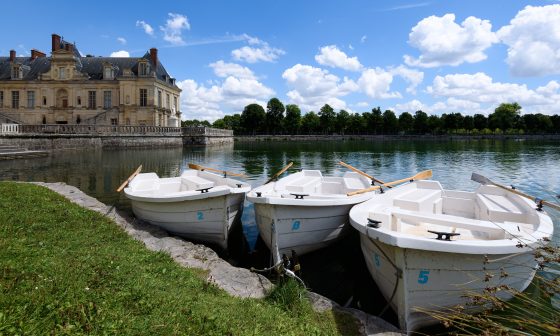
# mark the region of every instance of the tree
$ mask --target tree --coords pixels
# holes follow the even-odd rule
[[[350,115],[349,125],[349,129],[354,133],[360,133],[366,130],[366,123],[362,115],[358,113],[353,113],[355,114]]]
[[[290,105],[286,105],[286,116],[284,119],[284,129],[288,131],[292,134],[297,133],[299,129],[301,126],[301,111],[299,107],[297,105],[293,104],[288,104]]]
[[[463,128],[469,131],[471,131],[475,128],[474,125],[474,117],[472,116],[466,115],[468,116],[464,116],[463,121]]]
[[[441,119],[439,116],[435,115],[430,115],[428,118],[427,122],[428,128],[431,132],[433,134],[438,134],[440,131],[442,126]]]
[[[415,133],[420,134],[424,134],[428,132],[428,115],[424,112],[420,110],[418,110],[417,112],[416,110],[414,117],[413,126]]]
[[[558,115],[554,115],[550,117],[550,118],[552,125],[553,125],[552,130],[554,133],[558,133],[560,130],[560,116]]]
[[[383,133],[383,116],[380,107],[379,107],[372,109],[370,120],[371,124],[371,129],[375,134],[382,133]]]
[[[302,129],[307,132],[316,132],[319,130],[320,126],[320,120],[319,116],[312,111],[307,113],[306,113],[302,119]]]
[[[250,132],[253,134],[258,131],[262,131],[262,126],[265,122],[266,118],[265,112],[262,106],[258,104],[248,104],[244,109],[241,115],[240,121],[243,128],[245,132]]]
[[[448,132],[453,132],[462,127],[463,120],[463,116],[459,113],[451,113],[447,114],[443,113],[441,117],[442,125],[443,129],[447,131]]]
[[[198,127],[200,126],[209,127],[212,125],[206,120],[200,120],[195,119],[191,120],[185,120],[181,121],[181,127]]]
[[[349,127],[350,117],[351,117],[349,113],[345,110],[340,110],[338,114],[336,116],[336,121],[335,128],[336,132],[341,133],[339,134],[344,134],[345,132]]]
[[[392,110],[386,110],[383,114],[384,133],[393,133],[397,132],[398,128],[398,120],[395,114]]]
[[[411,114],[407,112],[403,112],[399,117],[398,122],[399,120],[399,127],[400,131],[404,132],[408,132],[413,129],[413,126],[414,120]]]
[[[276,132],[281,131],[282,122],[284,115],[285,108],[281,101],[277,98],[273,98],[268,101],[267,106],[266,117],[266,121],[269,132],[272,131],[273,134],[276,134]]]
[[[331,106],[327,104],[325,104],[320,110],[319,114],[320,120],[320,126],[322,131],[326,131],[328,133],[332,132],[334,129],[336,118],[336,114]]]
[[[515,103],[503,103],[498,106],[493,113],[489,115],[489,124],[490,128],[494,129],[499,128],[504,131],[508,129],[513,128],[515,123],[519,117],[521,107],[518,103],[514,102]]]
[[[477,130],[482,130],[488,127],[488,121],[487,117],[481,114],[475,114],[473,117],[474,124],[474,128],[479,129]]]

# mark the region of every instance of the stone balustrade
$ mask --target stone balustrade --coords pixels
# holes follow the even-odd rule
[[[0,134],[16,134],[20,133],[20,125],[18,124],[1,124],[0,130]]]

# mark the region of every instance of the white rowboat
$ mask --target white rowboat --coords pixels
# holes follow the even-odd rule
[[[485,288],[507,285],[516,290],[523,291],[530,283],[535,273],[537,262],[533,254],[536,247],[541,246],[543,239],[552,236],[553,225],[549,216],[542,211],[537,211],[534,202],[494,186],[482,185],[474,192],[443,190],[439,182],[421,180],[375,195],[368,201],[354,207],[350,212],[350,224],[360,232],[361,247],[370,273],[385,297],[399,317],[400,328],[409,332],[437,322],[426,311],[443,312],[457,305],[466,306],[467,294],[482,294]],[[508,300],[512,295],[507,291],[500,291],[498,297]]]
[[[366,201],[373,196],[374,191],[354,196],[347,196],[348,192],[364,189],[371,185],[371,180],[353,172],[347,172],[341,177],[324,177],[319,170],[303,170],[281,179],[256,188],[247,194],[247,199],[254,203],[256,222],[262,239],[271,251],[275,265],[281,258],[282,254],[290,256],[293,250],[296,254],[301,255],[323,247],[343,236],[347,232],[348,224],[348,214],[353,205]]]
[[[172,233],[192,240],[217,244],[226,250],[228,237],[234,223],[239,222],[242,215],[244,196],[251,188],[249,184],[205,171],[187,170],[179,177],[161,178],[154,173],[145,173],[136,175],[124,190],[125,194],[131,201],[133,213],[139,218],[164,229]]]

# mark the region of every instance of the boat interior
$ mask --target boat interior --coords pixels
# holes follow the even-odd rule
[[[161,178],[155,173],[146,173],[137,175],[129,184],[130,190],[135,193],[156,193],[163,196],[175,196],[189,192],[201,192],[203,193],[220,189],[248,187],[249,185],[244,183],[220,176],[216,174],[195,170],[187,170],[178,177]]]
[[[451,237],[455,240],[482,239],[487,240],[504,239],[534,232],[539,222],[539,217],[534,205],[529,201],[514,194],[493,186],[481,186],[474,192],[444,190],[439,182],[423,180],[396,188],[384,194],[377,195],[373,198],[379,202],[369,201],[374,204],[369,210],[369,222],[392,231],[424,237],[436,237],[447,240]]]
[[[302,195],[306,198],[347,198],[346,193],[370,187],[370,180],[354,172],[347,172],[341,177],[324,177],[319,170],[303,170],[299,173],[292,174],[281,179],[275,183],[271,194],[275,194],[284,198],[290,198],[299,197],[296,195]]]

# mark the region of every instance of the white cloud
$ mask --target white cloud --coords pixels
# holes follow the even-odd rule
[[[122,37],[118,37],[117,40],[118,42],[124,45],[128,42],[127,41],[126,39]]]
[[[408,55],[404,55],[405,63],[410,66],[433,67],[445,65],[457,66],[465,62],[472,63],[478,62],[487,58],[484,51],[494,43],[498,42],[497,36],[492,30],[491,23],[487,20],[482,20],[472,16],[465,19],[460,25],[455,22],[455,14],[447,14],[441,17],[431,16],[423,19],[414,27],[409,35],[409,44],[419,50],[421,54],[417,59]]]
[[[396,104],[396,105],[388,109],[392,110],[398,115],[404,112],[409,112],[410,114],[414,115],[416,111],[421,110],[427,113],[428,113],[429,109],[430,108],[418,100],[414,99],[414,100],[403,103]]]
[[[130,55],[128,51],[123,50],[119,50],[119,51],[112,52],[110,55],[110,57],[130,57]]]
[[[245,34],[243,35],[246,40],[248,44],[254,46],[254,47],[245,46],[241,48],[236,49],[231,52],[233,58],[238,61],[244,61],[248,63],[254,63],[262,61],[267,62],[274,62],[280,56],[285,54],[284,50],[272,47],[270,47],[268,43],[257,38]]]
[[[427,92],[437,97],[448,97],[448,103],[453,107],[459,109],[455,112],[469,112],[467,111],[460,111],[461,108],[466,109],[478,106],[483,110],[492,109],[505,102],[517,102],[522,106],[525,113],[536,113],[551,114],[560,113],[560,84],[556,81],[551,81],[544,86],[539,87],[535,89],[530,89],[524,84],[506,83],[494,82],[492,78],[486,74],[481,72],[474,74],[451,74],[443,76],[436,76],[433,81],[433,84],[427,88]]]
[[[296,64],[292,67],[284,71],[282,76],[292,89],[287,94],[292,103],[298,104],[304,110],[319,110],[324,104],[328,104],[337,109],[348,109],[346,103],[339,98],[359,89],[358,85],[353,81],[345,77],[342,81],[336,76],[323,69],[307,65]]]
[[[406,90],[408,93],[416,94],[416,89],[418,85],[422,82],[424,77],[424,73],[420,71],[413,69],[408,68],[402,65],[397,66],[399,67],[394,68],[390,68],[389,70],[391,74],[399,76],[403,78],[409,85]]]
[[[256,103],[265,106],[267,100],[276,93],[254,78],[247,77],[243,78],[231,75],[234,71],[228,71],[228,63],[219,62],[212,63],[217,76],[226,77],[222,82],[218,81],[214,81],[208,86],[202,85],[191,79],[178,82],[177,85],[183,90],[181,94],[181,107],[183,115],[183,119],[195,119],[213,121],[227,114],[240,113],[247,104]]]
[[[165,27],[160,26],[160,30],[164,32],[164,40],[174,45],[184,45],[185,43],[182,37],[182,31],[186,29],[190,31],[190,24],[187,17],[184,15],[173,13],[168,13],[169,18],[167,19]]]
[[[360,102],[359,102],[354,105],[357,107],[364,108],[369,106],[371,105],[367,102],[362,102],[364,101]]]
[[[315,56],[315,59],[319,64],[342,69],[350,71],[360,71],[363,67],[359,61],[357,57],[348,57],[344,52],[340,50],[334,45],[326,46],[320,48],[320,53]]]
[[[358,84],[361,90],[367,95],[372,98],[382,99],[395,98],[401,98],[401,94],[398,92],[390,92],[390,87],[393,80],[393,75],[389,72],[379,68],[373,69],[368,69],[364,71],[358,81]]]
[[[233,63],[227,63],[222,60],[217,61],[208,65],[213,69],[216,76],[224,78],[230,76],[247,79],[255,79],[253,72],[249,68]]]
[[[138,20],[137,22],[136,20],[136,26],[142,28],[146,34],[153,36],[154,34],[154,30],[151,25],[142,20]]]
[[[350,50],[354,50],[354,48],[352,44],[349,44],[348,47]]]
[[[361,43],[365,43],[365,42],[367,38],[367,36],[365,35],[363,35],[360,40]]]
[[[511,20],[509,25],[502,27],[497,33],[502,42],[508,45],[508,50],[507,63],[509,64],[511,73],[518,76],[536,76],[560,74],[560,4],[539,7],[527,6],[522,10]]]

